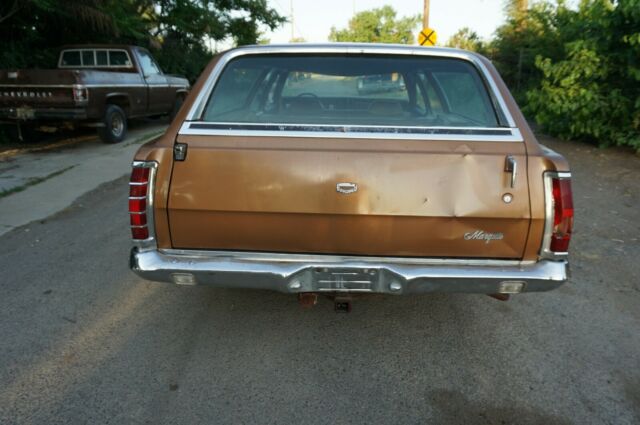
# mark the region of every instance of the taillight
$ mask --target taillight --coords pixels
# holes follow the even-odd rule
[[[138,161],[134,162],[129,185],[129,209],[132,238],[135,240],[145,240],[150,238],[149,227],[151,223],[147,213],[151,206],[151,197],[152,179],[154,174],[152,171],[155,166],[155,162],[147,162]]]
[[[571,184],[571,173],[555,172],[545,174],[545,184],[546,220],[545,235],[543,243],[543,253],[550,257],[566,255],[568,250],[572,232],[574,215],[573,206]]]
[[[80,103],[88,101],[88,91],[86,87],[78,85],[74,85],[72,91],[73,89],[73,98],[75,102]]]

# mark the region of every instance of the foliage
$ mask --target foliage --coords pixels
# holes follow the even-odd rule
[[[450,37],[446,44],[447,47],[452,47],[476,52],[480,52],[484,51],[484,44],[476,32],[471,30],[469,27],[463,27]]]
[[[332,26],[329,38],[332,41],[345,42],[363,42],[386,43],[411,44],[415,42],[414,31],[421,20],[421,16],[417,15],[408,17],[396,18],[397,12],[390,6],[386,5],[380,8],[364,11],[358,13],[349,21],[348,28],[339,30]]]
[[[555,61],[543,55],[537,56],[536,67],[544,74],[539,86],[526,93],[529,101],[527,109],[547,132],[567,138],[573,138],[596,142],[601,145],[617,144],[630,146],[640,151],[640,2],[632,0],[613,3],[607,0],[584,0],[577,10],[572,12],[566,26],[557,30],[567,39],[577,40],[564,43],[564,58]]]
[[[175,0],[5,0],[0,7],[0,68],[43,67],[54,67],[58,46],[66,44],[99,43],[130,43],[150,48],[166,72],[183,74],[193,81],[213,54],[205,47],[208,40],[218,41],[230,38],[237,44],[256,43],[262,26],[273,29],[285,21],[275,10],[267,6],[267,0],[201,0],[197,1]]]
[[[550,134],[607,145],[614,144],[631,146],[640,151],[640,0],[581,0],[576,9],[568,7],[563,0],[553,3],[547,1],[539,2],[526,9],[508,4],[508,21],[497,30],[495,38],[486,48],[484,53],[492,59],[520,102],[526,105],[523,111],[531,116]]]

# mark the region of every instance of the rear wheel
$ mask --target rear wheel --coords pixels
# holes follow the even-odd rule
[[[123,109],[116,105],[111,104],[107,106],[103,120],[104,125],[98,128],[98,134],[101,140],[106,143],[116,143],[121,142],[125,138],[127,130],[127,120],[126,115]]]

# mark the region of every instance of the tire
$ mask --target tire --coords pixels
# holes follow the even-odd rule
[[[127,129],[127,120],[126,115],[123,109],[116,105],[112,104],[107,106],[102,123],[105,125],[98,128],[98,135],[103,142],[111,144],[121,142],[126,137]]]

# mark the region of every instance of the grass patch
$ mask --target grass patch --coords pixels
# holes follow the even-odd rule
[[[72,165],[57,171],[51,173],[45,176],[41,177],[30,178],[25,184],[6,190],[0,191],[0,198],[1,198],[23,191],[29,187],[36,185],[52,178],[58,176],[75,167],[75,165]]]

